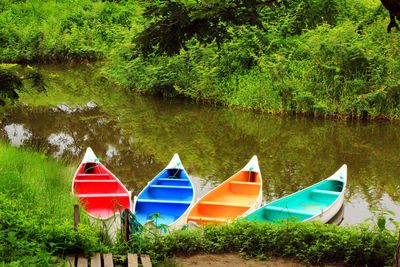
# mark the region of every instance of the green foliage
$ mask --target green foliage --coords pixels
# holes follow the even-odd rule
[[[143,240],[139,245],[142,252],[150,254],[153,259],[158,260],[175,255],[191,255],[199,253],[240,253],[251,257],[290,256],[296,257],[302,261],[312,264],[319,264],[330,261],[343,262],[354,265],[382,266],[391,264],[394,256],[397,238],[389,233],[364,225],[348,227],[339,227],[335,225],[324,225],[318,222],[306,223],[287,222],[279,225],[267,223],[259,223],[244,221],[239,221],[234,223],[217,226],[208,226],[194,231],[178,231],[162,236],[143,235]]]
[[[151,53],[153,46],[146,51],[147,57],[137,53],[137,46],[127,46],[119,51],[114,51],[113,61],[107,69],[107,75],[120,83],[140,91],[169,96],[183,96],[202,101],[213,102],[276,113],[302,113],[318,116],[331,116],[348,119],[399,118],[399,92],[400,85],[397,78],[400,74],[399,45],[398,40],[386,34],[381,8],[377,4],[371,5],[362,0],[352,3],[344,0],[330,1],[278,2],[261,10],[263,28],[247,26],[224,25],[230,39],[221,43],[216,39],[206,45],[203,39],[195,35],[181,43],[175,42],[176,47],[167,46],[174,50],[183,47],[178,53],[168,56]],[[345,17],[350,12],[353,16]]]
[[[95,60],[104,58],[111,49],[124,42],[129,42],[131,36],[137,29],[137,21],[140,17],[141,8],[139,3],[135,1],[124,1],[120,3],[104,2],[93,2],[89,0],[79,1],[60,0],[56,1],[42,1],[36,0],[19,2],[2,0],[5,4],[0,11],[0,61],[7,62],[50,62],[77,59]]]
[[[0,158],[0,257],[0,263],[10,263],[18,265],[45,265],[49,263],[55,263],[52,254],[61,256],[70,253],[83,254],[106,249],[99,237],[101,233],[100,229],[90,225],[88,219],[82,216],[78,232],[74,232],[72,205],[76,203],[76,199],[70,193],[70,178],[73,174],[64,167],[62,163],[48,158],[43,153],[23,150],[0,144],[1,151]]]
[[[399,230],[400,225],[398,221],[396,221],[394,217],[397,215],[392,211],[390,210],[383,210],[372,208],[369,210],[377,214],[375,215],[377,216],[370,218],[366,219],[365,222],[369,222],[370,221],[374,222],[380,231],[386,231],[390,233],[393,233],[387,228],[390,227],[394,227],[394,230],[395,236]]]
[[[250,0],[206,1],[186,2],[166,0],[162,0],[153,3],[146,7],[146,10],[143,15],[151,22],[143,31],[139,33],[136,39],[137,46],[140,52],[146,56],[154,51],[160,55],[165,54],[172,55],[178,53],[182,47],[186,49],[186,42],[190,40],[194,37],[203,44],[209,44],[215,40],[219,47],[226,40],[231,38],[229,31],[229,26],[253,25],[263,29],[261,17],[259,12],[262,7],[276,1],[277,0],[264,1],[266,0]]]
[[[1,83],[0,92],[0,104],[4,106],[5,103],[3,99],[5,98],[9,98],[14,99],[18,98],[18,93],[17,95],[16,90],[20,89],[23,86],[21,78],[12,70],[18,65],[14,64],[0,64],[0,85]]]
[[[77,59],[95,60],[108,57],[112,60],[104,72],[106,76],[137,91],[168,96],[183,96],[201,101],[212,102],[275,113],[302,113],[319,116],[366,119],[382,118],[395,119],[400,117],[399,108],[400,85],[397,78],[400,74],[399,43],[395,36],[386,34],[387,17],[386,12],[379,1],[350,0],[252,1],[231,0],[227,1],[175,1],[167,0],[151,2],[131,1],[79,1],[75,0],[43,1],[20,1],[0,0],[0,61],[14,62],[25,61],[61,61]]]
[[[25,89],[25,86],[36,88],[40,92],[45,91],[45,86],[42,75],[35,69],[29,66],[22,68],[16,64],[0,64],[0,105],[4,105],[7,98],[13,100],[18,98],[18,91]],[[24,80],[32,81],[28,84],[24,83]]]

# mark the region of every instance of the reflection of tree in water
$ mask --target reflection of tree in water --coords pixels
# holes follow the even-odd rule
[[[49,137],[53,134],[64,134],[73,139],[70,145],[77,151],[65,149],[62,156],[74,161],[80,160],[86,147],[91,146],[107,167],[132,189],[139,191],[168,163],[174,153],[179,154],[188,173],[202,178],[202,182],[217,185],[241,169],[254,154],[258,156],[264,183],[264,195],[266,200],[272,200],[294,192],[311,185],[331,175],[345,162],[349,166],[349,189],[347,195],[348,200],[360,194],[371,206],[375,206],[385,191],[396,202],[399,198],[399,185],[398,181],[400,166],[397,147],[399,147],[400,138],[399,123],[351,123],[300,117],[282,117],[238,111],[216,106],[205,106],[175,99],[160,99],[130,95],[114,86],[110,87],[107,83],[100,83],[85,71],[78,69],[49,82],[48,96],[38,95],[31,99],[27,95],[25,100],[34,108],[20,107],[1,120],[0,128],[4,136],[4,126],[13,123],[24,125],[25,129],[32,133],[27,145],[45,149],[52,154],[60,150],[56,143],[50,144]],[[42,107],[40,102],[48,104],[49,98],[55,106],[65,102],[78,103],[83,107],[90,101],[97,102],[97,107],[76,108],[72,110]]]

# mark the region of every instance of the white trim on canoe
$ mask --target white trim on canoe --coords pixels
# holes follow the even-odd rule
[[[344,196],[346,191],[347,179],[347,166],[345,163],[342,167],[331,176],[324,180],[336,180],[344,182],[343,187],[343,189],[339,196],[331,205],[326,208],[322,210],[322,212],[312,217],[305,220],[306,221],[314,221],[319,220],[323,223],[326,223],[334,217],[343,205],[344,201]],[[309,187],[311,187],[315,185],[315,184],[311,186]]]
[[[95,162],[95,161],[97,158],[93,151],[89,146],[86,151],[83,159],[81,163],[82,164],[90,162]]]
[[[167,169],[183,169],[183,167],[180,159],[178,154],[176,153],[175,153],[169,164],[166,166],[164,170]]]
[[[74,187],[75,179],[82,164],[89,163],[97,163],[100,165],[113,176],[118,183],[129,193],[127,189],[119,179],[99,161],[93,151],[89,146],[86,150],[85,154],[82,161],[79,165],[73,177],[72,186],[72,194],[78,197],[80,195],[76,195],[74,191]],[[87,212],[87,214],[96,219],[98,219],[104,221],[110,220],[110,218],[112,218],[116,216],[120,212],[116,212],[114,215],[107,218],[102,219],[95,216]],[[132,201],[130,197],[129,198],[129,209],[132,205]]]
[[[249,170],[259,173],[261,176],[260,171],[260,170],[257,156],[255,154],[251,159],[241,171],[251,171]]]
[[[187,174],[188,178],[189,181],[193,189],[193,197],[192,201],[190,205],[184,213],[175,221],[168,225],[169,230],[170,229],[182,229],[183,225],[185,224],[185,220],[189,211],[190,210],[191,210],[195,203],[196,197],[196,191],[190,176],[189,175],[185,169],[180,159],[179,154],[175,153],[168,165],[161,171],[156,175],[155,175],[153,179],[149,181],[145,187],[144,187],[140,193],[134,196],[134,199],[132,211],[135,212],[137,200],[140,195],[144,192],[148,185],[154,181],[161,173],[168,169],[181,169]],[[144,223],[147,224],[148,222]]]
[[[263,193],[263,184],[262,177],[259,165],[258,159],[256,155],[254,155],[244,168],[240,171],[251,171],[256,172],[259,174],[260,178],[260,190],[259,195],[256,201],[253,206],[249,208],[246,212],[239,216],[239,217],[243,217],[246,216],[261,207],[262,203]]]

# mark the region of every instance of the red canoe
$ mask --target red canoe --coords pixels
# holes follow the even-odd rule
[[[81,205],[85,208],[86,212],[93,217],[105,220],[111,217],[115,214],[131,208],[131,203],[130,196],[128,191],[118,178],[99,162],[91,148],[87,148],[84,158],[77,170],[74,177],[72,188],[73,192],[80,200]]]

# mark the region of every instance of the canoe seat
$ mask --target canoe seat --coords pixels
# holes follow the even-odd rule
[[[75,183],[118,183],[118,181],[114,180],[85,180],[81,179],[83,180],[79,179],[81,180],[75,180]]]
[[[193,202],[189,201],[184,201],[170,200],[152,199],[137,199],[137,202],[150,203],[154,203],[177,204],[184,204],[189,205]]]
[[[108,180],[75,180],[74,185],[74,193],[80,195],[78,194],[83,194],[87,195],[92,194],[112,194],[125,193],[125,189],[119,184],[117,180],[114,180],[110,179]]]
[[[241,185],[246,185],[255,186],[259,186],[262,184],[257,182],[253,182],[237,181],[231,181],[230,184]]]
[[[188,179],[177,179],[163,178],[159,178],[157,181],[157,185],[169,185],[182,186],[186,186],[190,185],[190,184]]]
[[[180,178],[175,178],[177,179],[171,178],[159,178],[158,181],[188,181],[188,179]]]
[[[192,187],[190,186],[184,186],[168,185],[149,185],[149,188],[167,189],[192,189]]]
[[[326,195],[335,196],[339,196],[341,192],[333,191],[325,190],[313,189],[315,190],[311,190],[311,194],[320,195]]]
[[[76,178],[78,178],[75,180],[106,180],[111,179],[109,174],[78,174]]]
[[[129,194],[127,193],[111,193],[109,194],[78,194],[77,196],[80,198],[87,198],[94,197],[98,198],[103,197],[129,197]]]
[[[271,211],[284,213],[285,214],[291,215],[294,217],[296,217],[296,215],[310,216],[314,216],[318,211],[314,210],[306,211],[308,210],[301,210],[285,208],[273,206],[265,206],[264,208],[264,212],[267,213]]]
[[[227,202],[208,201],[202,201],[198,203],[204,205],[226,206],[233,207],[250,208],[250,205],[238,204]]]
[[[244,194],[257,195],[260,193],[261,187],[261,183],[257,182],[236,181],[231,181],[229,184],[230,189],[233,193],[240,194]]]
[[[190,216],[188,217],[188,221],[200,221],[217,222],[228,222],[228,219],[220,218],[206,217]]]

